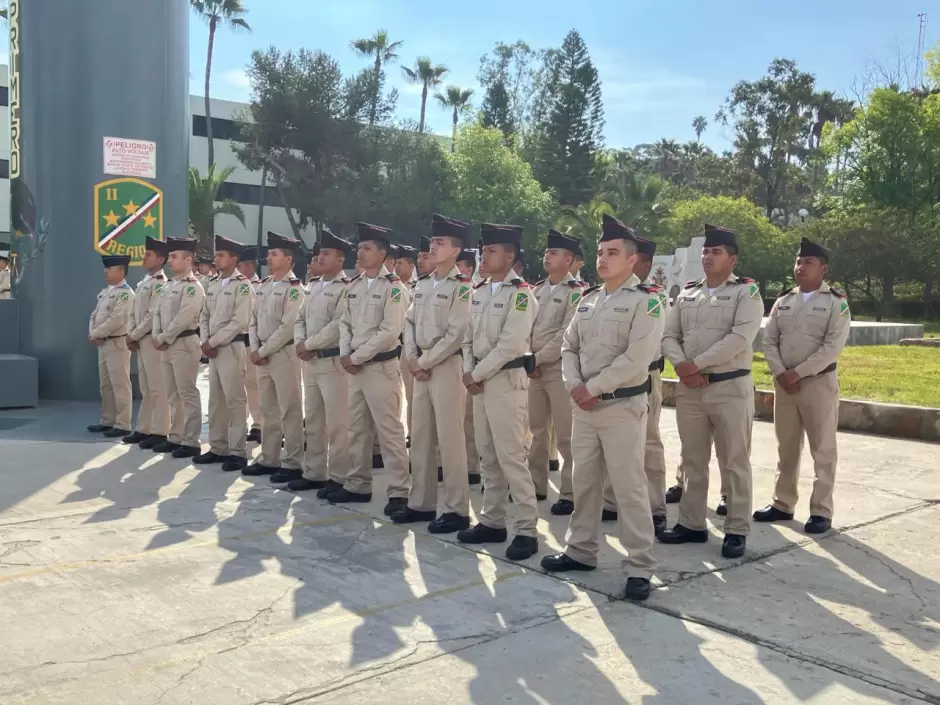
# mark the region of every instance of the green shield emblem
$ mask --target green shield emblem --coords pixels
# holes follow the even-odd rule
[[[127,177],[109,180],[94,185],[94,249],[101,254],[131,256],[131,265],[141,265],[147,236],[163,240],[163,195],[161,190],[154,185],[139,179]]]

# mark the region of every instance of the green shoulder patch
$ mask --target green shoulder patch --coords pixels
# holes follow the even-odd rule
[[[288,297],[290,301],[295,301],[299,299],[299,289],[295,287],[291,287],[288,293]]]
[[[249,283],[243,283],[239,285],[238,291],[238,295],[249,295],[251,291],[251,287]]]
[[[569,301],[570,304],[576,304],[580,300],[581,296],[580,291],[574,291],[570,294]]]
[[[400,303],[402,299],[402,290],[397,287],[392,287],[390,297],[391,301],[396,303]]]
[[[160,283],[157,283],[154,287],[154,292],[152,292],[156,295],[161,295],[163,291],[164,287],[164,285]]]
[[[748,290],[750,298],[755,299],[760,299],[760,293],[759,286],[755,283],[748,283]]]
[[[122,303],[123,302],[127,301],[129,298],[129,293],[125,292],[124,292],[119,295],[119,299]]]
[[[524,312],[527,311],[528,305],[528,293],[523,292],[516,293],[513,306],[516,311]]]
[[[850,312],[848,302],[844,300],[840,300],[840,316],[849,316]]]
[[[471,288],[468,286],[461,285],[458,290],[458,301],[468,301],[471,293]]]
[[[655,294],[649,298],[647,307],[646,314],[654,318],[659,318],[662,310],[662,300]]]
[[[187,286],[186,290],[185,292],[187,297],[194,297],[196,293],[196,287],[194,286]]]

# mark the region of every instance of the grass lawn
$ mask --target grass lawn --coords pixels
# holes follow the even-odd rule
[[[839,359],[839,376],[842,398],[940,408],[940,349],[892,346],[855,346],[845,348]],[[752,368],[755,385],[760,389],[773,390],[772,378],[762,353],[755,353]],[[676,379],[676,375],[668,360],[663,377]]]

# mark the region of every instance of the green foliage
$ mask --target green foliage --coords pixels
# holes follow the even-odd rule
[[[511,111],[509,95],[502,80],[496,80],[487,87],[481,111],[481,124],[485,127],[494,127],[499,129],[503,132],[506,144],[510,144],[516,132],[516,125]]]
[[[200,250],[212,251],[214,246],[213,237],[215,217],[219,215],[229,215],[234,217],[245,227],[245,218],[243,210],[239,204],[229,199],[218,199],[218,190],[234,171],[231,166],[216,173],[215,165],[211,165],[204,178],[197,167],[189,167],[189,217],[191,234],[199,239]]]
[[[380,117],[380,108],[385,77],[382,67],[398,59],[398,51],[402,45],[403,41],[391,42],[387,30],[379,29],[373,37],[357,39],[351,42],[350,46],[360,57],[374,59],[374,65],[368,72],[365,79],[369,84],[370,103],[368,124],[372,126],[376,124]],[[398,92],[393,91],[396,98]]]
[[[403,72],[407,81],[411,84],[422,85],[420,119],[418,131],[424,133],[426,124],[426,107],[429,90],[441,84],[445,75],[449,72],[448,66],[440,65],[435,65],[429,57],[419,57],[413,68],[403,67]]]
[[[452,85],[447,87],[446,91],[435,94],[435,98],[444,109],[448,109],[452,111],[452,140],[451,151],[454,151],[456,142],[457,132],[457,127],[460,114],[466,112],[470,109],[470,99],[473,94],[473,90],[465,90]]]
[[[546,51],[535,50],[521,39],[511,44],[497,42],[490,54],[481,57],[477,79],[485,90],[484,115],[489,105],[491,123],[484,121],[486,127],[499,127],[507,137],[519,133],[524,137],[530,134],[535,118],[535,99],[540,93],[546,77],[545,62]]]

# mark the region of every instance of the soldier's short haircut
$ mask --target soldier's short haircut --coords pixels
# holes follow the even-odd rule
[[[624,247],[626,253],[629,257],[629,255],[638,254],[638,248],[637,243],[633,240],[627,239],[623,239]]]

